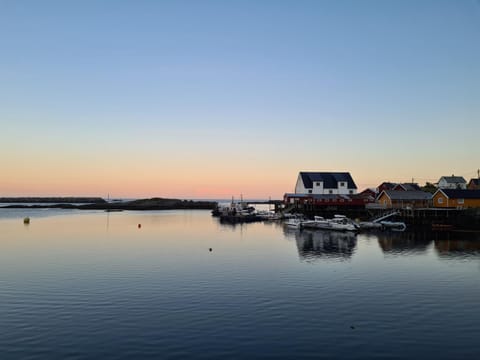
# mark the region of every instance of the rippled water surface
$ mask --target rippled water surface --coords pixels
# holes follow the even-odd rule
[[[31,224],[23,225],[24,210],[0,210],[0,353],[2,359],[37,358],[117,358],[125,359],[154,358],[247,358],[442,359],[480,359],[480,240],[475,234],[389,233],[352,235],[343,233],[287,231],[281,224],[259,223],[236,226],[222,225],[206,211],[125,212],[30,211]]]

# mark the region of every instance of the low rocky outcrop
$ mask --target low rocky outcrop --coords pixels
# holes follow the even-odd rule
[[[23,201],[30,204],[25,206],[21,201],[9,202],[13,204],[4,206],[4,208],[48,208],[69,209],[92,210],[105,210],[109,211],[122,210],[163,210],[186,209],[214,209],[217,204],[216,202],[206,201],[199,201],[163,198],[157,198],[143,199],[128,201],[122,201],[108,202],[100,198],[89,198],[92,199],[99,199],[103,201],[93,201],[89,203],[85,201],[78,203],[67,201],[65,200],[69,198],[55,198],[60,199],[64,201],[54,201],[50,202],[46,201]]]

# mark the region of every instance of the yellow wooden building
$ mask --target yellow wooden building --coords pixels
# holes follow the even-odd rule
[[[434,193],[433,198],[433,206],[439,208],[480,208],[480,190],[449,189],[439,189]]]
[[[420,191],[389,190],[383,190],[377,198],[376,202],[386,208],[423,208],[428,207],[431,199],[431,194],[426,192]]]

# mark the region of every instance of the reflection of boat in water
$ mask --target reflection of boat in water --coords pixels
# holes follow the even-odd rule
[[[302,226],[305,228],[326,230],[343,231],[357,231],[360,227],[344,215],[336,215],[331,219],[325,219],[319,216],[315,216],[313,220],[307,220],[302,223]]]
[[[319,230],[303,230],[305,231],[295,233],[295,238],[300,258],[304,260],[316,260],[321,258],[326,259],[338,259],[343,260],[351,258],[355,250],[357,242],[356,234],[353,232],[342,232]]]

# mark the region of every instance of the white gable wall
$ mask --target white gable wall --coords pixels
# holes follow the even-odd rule
[[[295,193],[298,194],[306,194],[308,193],[307,189],[305,189],[303,182],[303,181],[300,174],[299,173],[297,180],[295,188]]]

